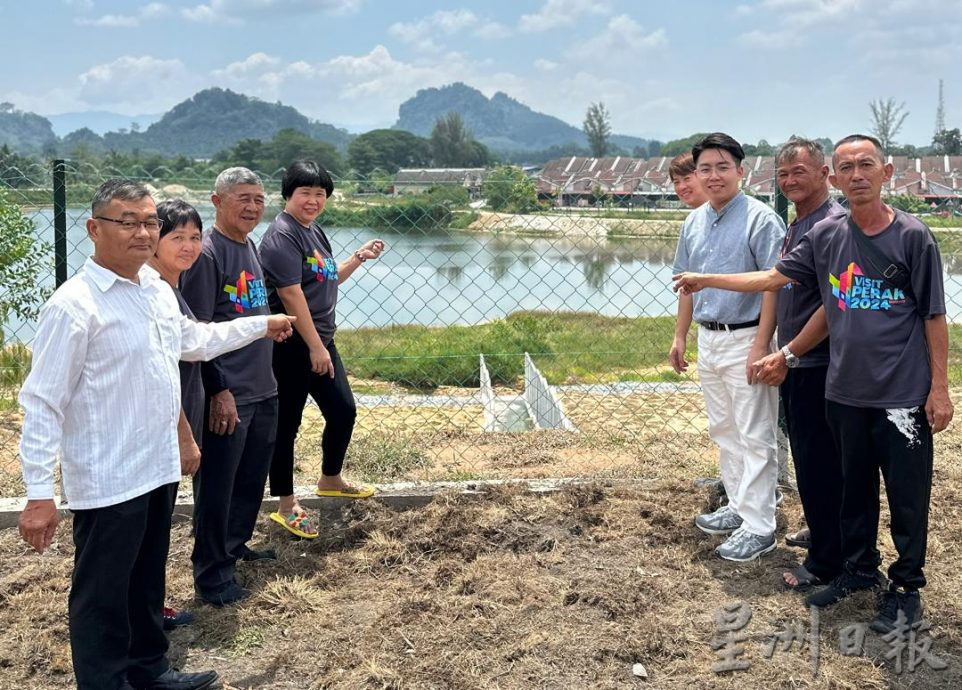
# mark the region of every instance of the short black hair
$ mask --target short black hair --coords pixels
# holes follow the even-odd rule
[[[143,185],[135,181],[115,178],[106,180],[96,191],[91,204],[91,212],[94,217],[115,199],[126,201],[139,201],[150,196],[149,190]]]
[[[731,154],[737,166],[740,166],[745,157],[744,151],[741,145],[731,136],[720,132],[716,132],[707,135],[699,142],[693,146],[692,151],[693,162],[697,165],[700,155],[705,151],[711,149],[718,149],[726,151]]]
[[[834,150],[836,151],[841,146],[852,143],[857,143],[861,141],[867,141],[872,143],[878,158],[884,165],[885,161],[885,152],[880,141],[877,138],[870,135],[857,133],[851,134],[839,140],[835,145]],[[833,164],[834,166],[835,155],[833,151]]]
[[[334,189],[334,182],[327,170],[314,161],[303,160],[292,163],[283,174],[281,191],[283,199],[287,201],[298,187],[323,187],[330,198]]]
[[[161,237],[181,226],[190,223],[195,224],[199,230],[203,230],[203,223],[197,210],[190,204],[182,199],[173,199],[164,201],[157,205],[158,218],[162,221]]]

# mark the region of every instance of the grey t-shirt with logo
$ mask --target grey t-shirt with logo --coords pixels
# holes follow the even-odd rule
[[[181,276],[180,290],[197,320],[204,322],[221,322],[252,315],[270,315],[264,277],[255,244],[248,238],[243,244],[230,239],[213,227],[204,232],[201,255],[192,267]],[[221,356],[202,366],[205,393],[208,397],[229,388],[237,405],[259,402],[276,396],[277,390],[271,364],[273,343],[268,339],[260,339],[240,349]]]
[[[931,385],[931,374],[923,321],[931,316],[945,313],[942,265],[938,245],[928,228],[915,217],[896,210],[893,222],[879,234],[868,238],[891,262],[903,265],[910,273],[910,284],[903,290],[889,282],[861,249],[854,237],[848,214],[823,220],[802,238],[795,250],[777,263],[776,268],[781,274],[807,286],[817,287],[826,310],[831,354],[826,383],[826,398],[847,405],[870,408],[907,408],[925,404]]]
[[[287,212],[281,212],[270,225],[261,241],[259,252],[267,282],[269,307],[272,313],[287,313],[276,289],[300,284],[316,329],[323,343],[329,345],[336,331],[335,310],[338,293],[338,273],[331,246],[326,236],[317,224],[313,223],[308,227],[303,226]]]
[[[779,348],[788,344],[803,328],[814,313],[822,304],[821,295],[816,287],[793,282],[786,285],[777,294],[777,340]],[[846,213],[845,209],[833,199],[829,198],[815,210],[802,218],[795,220],[788,228],[780,255],[787,256],[800,242],[802,238],[819,222],[826,218]],[[827,338],[800,358],[799,367],[826,366],[829,361],[829,340]]]

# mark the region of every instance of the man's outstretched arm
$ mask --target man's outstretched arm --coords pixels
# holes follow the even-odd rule
[[[682,294],[690,294],[706,288],[713,288],[739,292],[753,292],[776,291],[792,280],[773,268],[765,271],[731,274],[706,274],[686,272],[673,275],[673,290]]]

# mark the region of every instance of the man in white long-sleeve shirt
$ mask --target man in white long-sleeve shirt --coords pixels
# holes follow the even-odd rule
[[[202,690],[216,682],[216,672],[180,673],[170,668],[161,617],[172,510],[181,471],[176,427],[180,409],[178,360],[210,359],[267,335],[280,341],[292,332],[288,317],[256,317],[219,324],[198,324],[181,315],[173,290],[145,263],[154,253],[161,229],[154,202],[143,185],[112,179],[98,189],[86,227],[95,249],[80,273],[61,286],[42,309],[34,344],[32,369],[18,398],[25,411],[20,452],[28,501],[20,519],[20,535],[40,553],[51,544],[59,518],[54,499],[53,475],[58,456],[73,518],[75,564],[69,602],[69,627],[74,669],[79,690],[152,689]]]

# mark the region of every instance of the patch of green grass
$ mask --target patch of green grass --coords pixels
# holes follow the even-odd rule
[[[461,230],[466,229],[481,216],[477,211],[471,211],[469,212],[455,212],[452,219],[448,228]]]
[[[244,626],[237,629],[232,638],[228,641],[227,645],[232,655],[237,656],[242,656],[251,650],[263,647],[266,637],[266,633],[262,628],[254,626]]]
[[[481,325],[438,327],[406,326],[338,331],[338,343],[353,374],[358,377],[393,381],[414,390],[431,390],[439,386],[479,387],[479,354],[483,353],[493,384],[515,385],[523,374],[523,353],[528,352],[551,384],[624,380],[628,374],[663,365],[673,337],[674,321],[672,317],[642,318],[608,317],[590,313],[558,313],[527,311],[512,314],[505,318]]]
[[[31,351],[28,346],[21,343],[13,343],[0,347],[0,389],[17,388],[22,384],[30,368],[31,360]]]
[[[441,481],[459,482],[476,481],[483,479],[483,475],[479,473],[463,470],[455,470],[450,472],[441,479]]]

